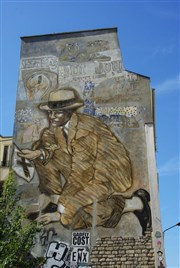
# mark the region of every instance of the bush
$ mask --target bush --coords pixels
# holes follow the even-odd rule
[[[33,246],[34,236],[40,229],[36,222],[31,222],[27,221],[24,208],[18,204],[19,198],[16,193],[16,184],[13,177],[13,173],[11,171],[8,177],[4,183],[2,193],[0,197],[0,268],[31,268],[40,267],[43,261],[43,258],[33,258],[30,252],[31,247]]]

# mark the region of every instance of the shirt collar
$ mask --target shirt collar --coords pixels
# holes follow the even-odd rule
[[[67,135],[69,131],[69,127],[70,119],[65,125],[61,127],[65,132]]]

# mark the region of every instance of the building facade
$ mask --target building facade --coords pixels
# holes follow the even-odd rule
[[[11,136],[1,136],[0,134],[0,189],[2,189],[2,185],[3,181],[7,178],[9,170],[10,163],[11,157],[10,152],[11,154],[12,145],[12,141],[13,137]]]
[[[22,37],[20,66],[13,143],[13,157],[12,165],[21,195],[21,202],[26,208],[28,218],[42,223],[44,227],[41,233],[36,235],[36,243],[32,251],[33,256],[45,256],[46,260],[43,268],[60,267],[158,267],[165,267],[165,260],[159,207],[157,177],[155,154],[154,92],[150,86],[150,78],[125,69],[122,58],[116,28],[28,37]]]

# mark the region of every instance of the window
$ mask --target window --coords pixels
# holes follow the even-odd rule
[[[4,149],[2,163],[2,167],[8,167],[9,165],[9,157],[8,156],[9,146],[4,146]]]

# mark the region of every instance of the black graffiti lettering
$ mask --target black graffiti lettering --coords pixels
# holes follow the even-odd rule
[[[46,254],[46,260],[45,267],[54,268],[69,268],[66,264],[66,260],[68,251],[68,247],[66,243],[60,242],[55,241],[50,243]]]
[[[78,237],[74,236],[73,239],[73,245],[75,246],[79,245],[78,246],[82,245],[82,246],[90,244],[89,243],[89,238],[87,235],[86,237],[84,236],[80,237],[82,236],[76,236]]]
[[[76,261],[76,252],[72,252],[72,261]]]
[[[85,245],[85,237],[82,237],[81,240],[81,244],[84,245]]]
[[[46,257],[49,258],[53,258],[57,260],[63,260],[65,256],[67,253],[68,249],[66,244],[62,243],[55,242],[51,242],[49,246],[48,253],[47,251]]]
[[[78,255],[77,262],[82,262],[82,258],[83,252],[84,249],[78,249]]]
[[[42,245],[44,246],[49,244],[53,239],[54,238],[58,235],[57,234],[54,228],[51,228],[47,230],[45,229],[44,228],[42,235],[40,237],[41,245]]]
[[[87,252],[83,252],[83,262],[88,262],[87,259]]]

